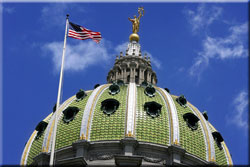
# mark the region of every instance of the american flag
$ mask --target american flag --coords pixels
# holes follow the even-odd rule
[[[96,42],[99,43],[102,37],[101,38],[101,33],[99,32],[94,32],[90,30],[78,25],[71,22],[69,22],[69,29],[68,36],[73,38],[83,40],[88,39],[92,39]]]

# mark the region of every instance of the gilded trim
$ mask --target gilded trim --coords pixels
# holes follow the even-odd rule
[[[223,149],[225,154],[226,154],[226,157],[228,165],[232,166],[233,164],[233,162],[231,156],[227,147],[225,143],[226,142],[222,142]],[[209,123],[209,126],[214,130],[212,131],[217,131],[212,124]]]
[[[28,142],[25,147],[22,157],[21,161],[21,165],[26,165],[27,161],[27,156],[28,158],[30,148],[32,143],[33,143],[35,136],[37,133],[37,131],[34,131],[31,136]]]
[[[58,112],[53,114],[51,120],[50,118],[49,124],[46,130],[45,136],[43,140],[42,152],[49,152],[51,147],[52,142],[51,135],[53,135],[53,130],[55,122],[56,124],[59,121],[63,110],[71,104],[74,99],[75,101],[76,97],[74,96],[72,96],[61,105],[60,106],[58,110],[56,111]],[[55,121],[55,115],[57,114],[58,115],[57,120],[57,122],[56,122]]]
[[[89,140],[91,124],[92,120],[93,114],[92,114],[98,100],[103,91],[107,89],[110,84],[106,84],[98,87],[93,91],[88,100],[85,107],[82,119],[80,135],[79,137],[80,139],[84,139]]]
[[[213,141],[211,134],[211,132],[206,122],[205,118],[201,115],[200,111],[198,111],[198,109],[191,104],[192,103],[187,102],[188,106],[195,114],[196,115],[197,115],[200,120],[200,122],[202,126],[202,130],[205,137],[206,145],[207,154],[206,158],[207,156],[207,161],[215,161],[215,151]]]
[[[34,140],[37,133],[37,132],[38,131],[34,130],[26,145],[22,155],[21,161],[21,165],[26,165],[27,161],[27,160],[31,146]],[[51,117],[52,113],[48,115],[43,121],[46,121]]]
[[[179,140],[179,123],[178,119],[177,110],[175,106],[174,102],[172,98],[168,92],[162,88],[155,87],[157,88],[157,89],[163,97],[169,112],[170,126],[170,144],[173,144],[178,145],[180,141]]]

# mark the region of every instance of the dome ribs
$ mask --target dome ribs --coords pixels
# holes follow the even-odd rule
[[[206,160],[206,147],[204,139],[204,134],[203,134],[201,126],[198,126],[197,130],[193,131],[189,128],[183,118],[183,116],[184,114],[189,112],[193,113],[191,109],[188,107],[182,107],[177,101],[178,96],[171,95],[172,97],[178,112],[177,113],[179,122],[180,134],[180,146],[181,146],[188,152],[199,157],[204,160]]]
[[[164,105],[164,101],[160,94],[156,90],[155,96],[150,98],[150,97],[144,94],[144,87],[137,87],[137,105],[136,116],[137,114],[136,121],[136,139],[139,141],[150,142],[164,145],[168,145],[169,143],[169,139],[170,135],[169,126],[170,128],[168,114],[166,106]],[[154,101],[162,105],[161,114],[157,117],[153,119],[148,115],[144,109],[144,104],[147,102],[151,102],[149,101]]]
[[[120,86],[120,91],[117,95],[112,95],[109,93],[109,89],[105,89],[101,95],[96,103],[96,105],[93,110],[93,114],[92,123],[90,131],[90,135],[89,139],[90,141],[107,140],[119,140],[123,138],[125,133],[125,126],[126,102],[127,87],[125,84],[124,86]],[[119,106],[116,111],[112,114],[108,116],[101,110],[102,102],[108,99],[115,99],[113,100],[120,102]]]

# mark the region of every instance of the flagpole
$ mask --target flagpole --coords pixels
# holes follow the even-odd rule
[[[57,122],[57,115],[60,104],[61,94],[62,83],[63,77],[64,60],[66,47],[67,32],[68,26],[68,19],[69,15],[67,13],[66,18],[66,25],[65,32],[64,43],[63,50],[62,61],[61,65],[60,78],[58,90],[57,102],[56,107],[55,118],[55,122],[53,131],[52,146],[50,158],[50,166],[53,166],[54,162],[54,158],[55,144],[56,138]]]

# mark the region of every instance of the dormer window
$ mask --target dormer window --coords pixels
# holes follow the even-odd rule
[[[114,95],[119,93],[120,92],[120,88],[118,84],[113,83],[109,88],[109,94]]]
[[[208,120],[208,118],[207,111],[203,111],[203,113],[202,114],[205,119]]]
[[[124,85],[124,81],[123,80],[119,80],[118,79],[117,84],[120,86]]]
[[[100,86],[100,84],[96,84],[94,87],[94,89],[95,89]]]
[[[144,105],[144,109],[147,113],[149,115],[153,118],[154,118],[160,115],[161,111],[162,105],[154,101],[150,102],[146,102]]]
[[[221,142],[225,141],[224,140],[220,133],[218,132],[212,132],[213,137],[216,143],[220,150],[222,150],[223,149],[221,143]]]
[[[155,95],[156,90],[155,89],[152,85],[150,85],[146,87],[144,91],[145,94],[150,97],[154,97]]]
[[[170,93],[170,90],[167,88],[163,88],[169,93]]]
[[[53,108],[53,114],[55,112],[57,107],[55,106],[57,106],[56,102]]]
[[[185,108],[186,106],[187,101],[185,97],[183,96],[185,95],[181,95],[177,98],[176,99],[176,100],[181,106]]]
[[[141,84],[142,87],[147,87],[148,85],[149,84],[145,81],[144,80]]]
[[[66,123],[68,123],[74,119],[76,115],[80,110],[78,107],[69,107],[67,108],[63,111],[64,116],[63,119],[63,121]]]
[[[101,102],[101,110],[106,114],[109,116],[115,112],[119,107],[120,104],[119,101],[118,101],[115,99],[107,99]]]
[[[78,91],[76,95],[77,101],[81,101],[83,98],[87,96],[87,95],[84,90],[80,89],[79,92]]]
[[[192,113],[187,113],[183,115],[184,120],[187,124],[187,126],[193,130],[196,130],[198,128],[198,124],[199,118],[195,115]]]
[[[42,135],[46,128],[48,124],[47,122],[43,121],[39,122],[40,123],[36,126],[35,130],[37,131],[36,139],[37,139]]]

